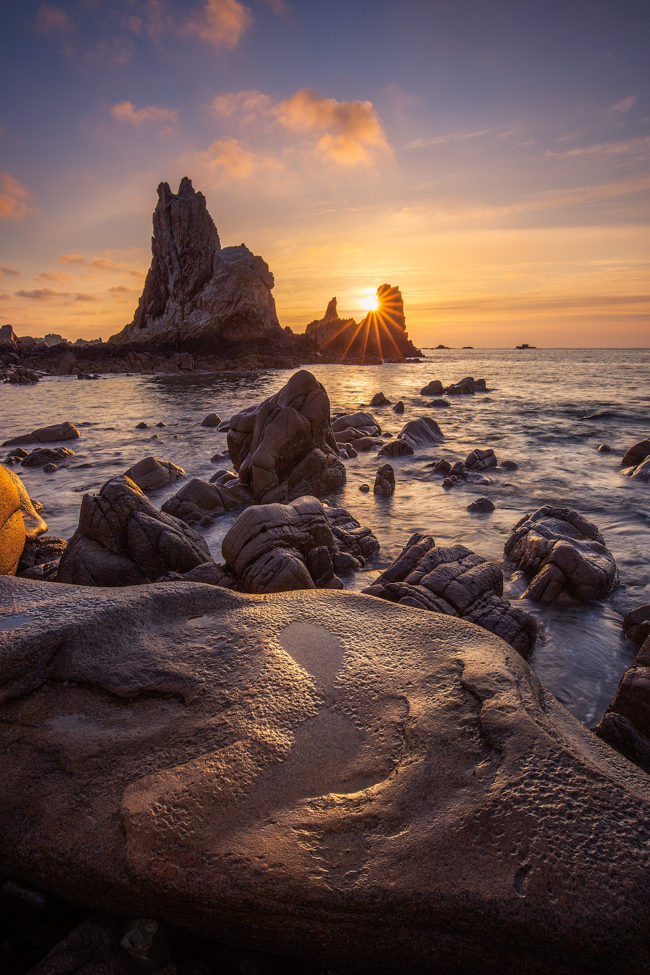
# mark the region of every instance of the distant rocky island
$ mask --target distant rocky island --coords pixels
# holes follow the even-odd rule
[[[399,288],[383,283],[377,290],[377,308],[358,324],[352,319],[339,319],[335,298],[330,301],[324,319],[310,323],[303,334],[296,334],[279,323],[273,296],[274,278],[267,263],[244,245],[223,247],[202,193],[194,190],[191,180],[184,176],[176,194],[165,181],[160,184],[153,219],[152,260],[133,320],[105,343],[100,340],[68,342],[53,333],[41,340],[17,338],[10,324],[0,328],[0,378],[19,383],[37,381],[39,371],[88,377],[103,372],[176,372],[238,368],[294,368],[300,364],[321,361],[363,364],[402,361],[423,356],[407,336],[402,295]]]

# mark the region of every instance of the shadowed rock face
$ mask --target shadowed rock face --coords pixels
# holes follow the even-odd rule
[[[624,674],[614,697],[604,716],[594,730],[602,738],[628,758],[650,773],[650,636],[646,636],[633,664]],[[646,617],[650,617],[650,607],[643,607]]]
[[[330,420],[330,402],[324,387],[305,369],[293,375],[285,387],[272,397],[230,418],[227,439],[229,453],[242,484],[250,487],[256,501],[264,503],[279,502],[284,503],[305,494],[321,497],[339,489],[345,481],[345,468],[339,458]]]
[[[647,921],[650,887],[648,778],[570,716],[540,684],[523,660],[498,638],[464,621],[351,594],[312,592],[250,598],[211,586],[177,583],[107,591],[1,578],[3,666],[0,672],[0,744],[3,756],[3,787],[0,791],[0,857],[5,873],[91,907],[168,920],[201,934],[358,971],[526,972],[530,975],[603,971],[646,975],[648,964]]]
[[[541,602],[571,602],[604,599],[618,584],[618,572],[614,558],[606,547],[598,528],[573,509],[546,505],[530,515],[524,516],[514,527],[504,547],[504,554],[523,570],[530,582],[522,596]]]
[[[152,261],[133,321],[108,341],[118,344],[158,343],[180,345],[200,351],[216,351],[222,343],[238,343],[271,335],[282,335],[271,293],[274,282],[267,264],[244,246],[221,248],[218,232],[207,209],[204,195],[194,189],[186,176],[181,182],[178,193],[173,195],[167,183],[161,183],[158,189],[158,203],[153,216]]]
[[[401,362],[407,357],[418,357],[422,354],[410,341],[406,332],[403,300],[399,288],[384,283],[377,290],[378,310],[371,312],[358,324],[352,319],[339,319],[336,298],[330,300],[324,317],[307,325],[306,334],[314,343],[317,351],[327,359],[351,363],[373,363],[385,361]]]

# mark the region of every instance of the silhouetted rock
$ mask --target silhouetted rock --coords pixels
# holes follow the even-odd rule
[[[459,619],[411,610],[350,593],[312,591],[254,598],[213,586],[185,582],[103,591],[0,578],[3,662],[0,672],[0,733],[2,756],[0,855],[3,872],[92,909],[171,922],[208,938],[275,952],[286,958],[274,971],[438,972],[615,973],[646,975],[650,863],[647,836],[650,808],[647,778],[572,717],[544,688],[522,658],[494,635]],[[257,971],[249,966],[193,964],[180,953],[173,957],[179,973]],[[110,951],[100,943],[94,958],[103,963]]]
[[[237,477],[233,476],[223,483],[209,482],[199,478],[192,478],[172,497],[162,505],[162,511],[172,515],[191,525],[196,524],[207,518],[217,517],[228,511],[238,509],[254,503],[255,500],[250,489],[244,486]]]
[[[135,585],[156,580],[171,570],[185,572],[197,565],[210,560],[210,553],[203,538],[183,522],[162,512],[151,503],[139,487],[126,476],[121,475],[106,482],[98,495],[84,494],[81,505],[78,527],[71,539],[60,563],[57,580],[62,582],[96,586],[120,586]]]
[[[388,443],[383,445],[378,452],[378,456],[381,457],[385,456],[390,457],[408,456],[414,454],[414,449],[407,441],[398,437]]]
[[[404,605],[460,617],[476,624],[496,634],[509,643],[527,660],[536,643],[537,623],[531,615],[512,606],[503,596],[503,574],[498,564],[487,561],[460,544],[438,549],[431,535],[415,534],[409,541],[394,563],[378,577],[373,585],[365,589],[364,593]]]
[[[2,446],[7,446],[16,444],[35,442],[50,442],[63,441],[78,438],[80,437],[79,429],[67,421],[61,423],[37,429],[31,432],[13,437],[3,443]]]
[[[514,527],[504,549],[505,555],[522,569],[527,578],[531,580],[523,596],[541,602],[566,602],[604,599],[618,584],[618,573],[614,559],[606,547],[603,537],[596,527],[572,509],[546,505],[531,514],[523,517]]]
[[[381,406],[390,405],[391,401],[386,398],[383,392],[377,392],[372,398],[369,405],[372,407],[377,407]]]
[[[431,380],[428,384],[421,389],[420,394],[424,396],[441,396],[444,390],[441,381],[437,380]]]
[[[403,401],[399,400],[393,407],[393,412],[397,414],[403,414],[405,407]]]
[[[330,300],[324,318],[307,324],[305,334],[319,354],[327,360],[351,363],[380,363],[384,361],[401,362],[410,357],[418,357],[423,354],[411,343],[406,332],[403,301],[399,288],[384,284],[377,289],[378,309],[370,313],[358,324],[352,319],[339,319],[336,298]]]
[[[650,637],[647,637],[638,653],[633,665],[627,669],[621,680],[615,695],[605,714],[594,730],[596,734],[629,759],[650,774]]]
[[[410,421],[404,426],[398,435],[399,439],[404,441],[414,448],[422,447],[438,443],[445,438],[438,424],[433,418],[427,417],[420,417],[420,418]]]
[[[444,393],[451,396],[462,395],[472,395],[478,392],[486,392],[486,383],[485,379],[480,379],[476,380],[472,377],[465,377],[460,381],[445,388]]]
[[[650,454],[650,439],[645,439],[638,442],[628,449],[621,461],[621,466],[633,468],[642,463]]]
[[[340,460],[330,421],[330,402],[324,387],[305,369],[293,375],[286,385],[274,396],[231,417],[227,436],[228,450],[241,482],[251,490],[256,501],[264,503],[286,502],[305,494],[323,496],[339,489],[345,481],[345,468]]]
[[[495,510],[495,505],[490,499],[482,497],[473,501],[467,506],[466,510],[475,513],[489,513]]]
[[[217,230],[207,209],[204,195],[194,190],[189,179],[184,177],[175,195],[164,181],[158,188],[158,203],[153,216],[152,261],[134,320],[108,342],[120,345],[154,343],[210,352],[232,343],[236,345],[282,336],[271,291],[275,282],[263,258],[254,256],[244,245],[222,248]],[[177,362],[178,369],[193,369],[195,363],[188,358]]]
[[[390,464],[386,464],[381,467],[377,471],[373,489],[373,493],[385,497],[389,497],[393,495],[395,490],[395,477],[393,468]]]

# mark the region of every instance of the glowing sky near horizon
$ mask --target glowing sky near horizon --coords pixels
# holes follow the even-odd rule
[[[267,261],[275,277],[275,299],[281,324],[302,332],[336,294],[341,317],[363,317],[369,296],[383,281],[402,288],[409,335],[417,345],[513,346],[518,343],[569,347],[650,345],[650,95],[648,47],[650,8],[646,1],[415,0],[358,2],[329,0],[81,0],[46,4],[27,1],[3,5],[0,125],[0,324],[10,322],[18,334],[106,338],[132,319],[150,259],[151,217],[161,179],[175,190],[184,174],[204,193],[223,245],[244,243]]]

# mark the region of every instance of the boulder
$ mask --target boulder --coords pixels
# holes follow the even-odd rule
[[[182,521],[158,510],[135,483],[123,474],[106,482],[98,495],[83,495],[78,527],[71,539],[59,565],[57,582],[97,586],[120,586],[135,585],[156,580],[171,570],[183,572],[210,560],[210,553],[202,537]]]
[[[394,494],[395,488],[395,477],[393,467],[389,464],[385,464],[377,470],[373,489],[373,493],[384,497],[390,497]]]
[[[537,622],[531,615],[513,606],[503,595],[503,573],[497,564],[486,560],[462,545],[437,548],[431,535],[414,534],[394,563],[377,578],[374,584],[363,591],[367,594],[401,604],[463,618],[501,637],[526,659],[531,655],[537,637]]]
[[[27,467],[44,467],[49,464],[62,460],[75,455],[75,452],[69,448],[63,447],[39,447],[29,452],[25,457],[21,459],[21,465]]]
[[[482,392],[486,391],[486,383],[485,379],[480,379],[476,380],[472,377],[465,377],[457,383],[452,384],[444,389],[444,394],[453,396],[460,395],[472,395],[478,392]]]
[[[55,581],[57,576],[60,560],[67,546],[67,541],[59,537],[45,534],[35,538],[27,539],[22,553],[16,574],[25,578]]]
[[[151,491],[168,484],[186,475],[182,468],[170,461],[160,459],[151,455],[141,460],[124,472],[124,476],[130,479],[144,492]]]
[[[638,653],[633,665],[627,669],[621,680],[615,695],[605,714],[595,729],[596,734],[641,768],[650,774],[650,637],[647,637]]]
[[[348,433],[350,436],[350,440],[359,439],[364,436],[373,437],[378,437],[381,433],[381,428],[371,413],[359,411],[355,413],[339,415],[332,420],[332,429],[335,434],[337,439],[346,442],[344,438]]]
[[[392,402],[384,396],[383,392],[377,392],[372,398],[369,405],[372,407],[378,407],[388,405]]]
[[[444,390],[442,383],[438,380],[432,380],[420,390],[420,395],[427,396],[440,396],[443,394]]]
[[[265,260],[252,254],[245,245],[222,248],[217,230],[207,209],[204,195],[194,190],[190,179],[183,177],[176,195],[165,181],[158,186],[158,202],[153,216],[152,261],[133,321],[108,341],[115,345],[134,345],[154,342],[160,345],[183,346],[183,351],[174,364],[177,369],[193,369],[194,361],[181,356],[191,350],[213,352],[231,345],[283,338],[283,331],[278,322],[272,291],[274,280]]]
[[[305,494],[321,496],[337,490],[345,483],[345,468],[339,457],[330,421],[330,402],[324,387],[306,369],[295,373],[279,392],[265,401],[231,417],[227,437],[228,450],[241,482],[251,490],[256,501],[264,503],[286,502]]]
[[[208,427],[215,427],[220,425],[223,419],[215,412],[207,414],[201,422],[201,426]]]
[[[445,438],[438,424],[433,418],[427,417],[422,417],[407,422],[398,435],[399,438],[414,448],[423,447],[438,443]]]
[[[26,538],[32,540],[46,532],[48,527],[46,522],[41,516],[39,512],[43,510],[43,506],[38,501],[34,501],[30,498],[26,489],[21,479],[9,468],[2,468],[2,469],[14,486],[18,494],[21,513],[25,530]]]
[[[498,462],[493,450],[491,448],[483,449],[477,448],[469,453],[464,463],[466,469],[473,471],[481,471],[498,466]]]
[[[383,445],[378,452],[378,456],[396,457],[414,455],[414,450],[410,443],[405,440],[397,438]]]
[[[623,620],[623,629],[627,638],[635,645],[640,646],[650,635],[650,605],[643,605],[634,609],[627,613]]]
[[[29,433],[16,436],[4,442],[1,446],[34,442],[39,442],[43,443],[69,440],[79,438],[80,436],[79,430],[72,424],[67,421],[61,423],[37,429]]]
[[[191,525],[200,522],[207,517],[212,519],[229,511],[238,509],[254,503],[252,492],[234,476],[222,483],[206,481],[200,478],[193,478],[181,487],[179,491],[162,505],[162,511],[174,516]]]
[[[300,970],[344,970],[381,972],[592,973],[646,974],[648,967],[647,920],[650,897],[650,794],[646,776],[573,718],[543,687],[523,659],[498,638],[465,621],[347,593],[315,591],[254,598],[212,586],[182,582],[106,591],[0,578],[3,666],[0,672],[0,745],[3,757],[3,787],[0,791],[0,858],[4,873],[94,911],[121,911],[126,917],[152,917],[210,938],[302,960]]]
[[[279,592],[296,589],[329,588],[343,588],[336,571],[352,571],[365,563],[364,551],[375,552],[379,546],[371,532],[362,528],[345,509],[334,509],[333,520],[337,527],[336,536],[328,520],[329,509],[312,497],[302,497],[289,504],[268,504],[250,507],[241,514],[223,539],[222,552],[226,566],[237,580],[239,588],[251,593]]]
[[[403,414],[405,409],[403,401],[399,400],[393,407],[393,412],[397,414]]]
[[[473,513],[490,513],[495,510],[495,505],[489,498],[482,497],[473,501],[467,506],[466,510]]]
[[[545,505],[533,513],[525,516],[515,525],[504,547],[505,556],[520,567],[530,581],[522,597],[541,602],[558,601],[562,603],[603,599],[618,586],[618,572],[614,558],[606,547],[603,537],[595,525],[585,519],[573,509],[549,505]]]
[[[11,472],[6,468],[0,465],[0,575],[15,575],[25,543],[26,533],[21,510],[20,497],[14,479],[10,476]]]
[[[645,439],[638,442],[628,449],[621,461],[621,466],[626,467],[635,467],[642,463],[650,454],[650,439]]]
[[[633,479],[645,482],[650,481],[650,456],[633,468],[630,468],[623,472]]]

